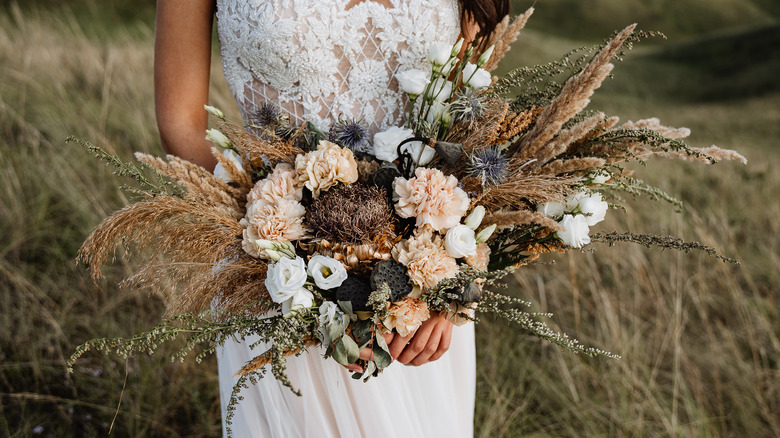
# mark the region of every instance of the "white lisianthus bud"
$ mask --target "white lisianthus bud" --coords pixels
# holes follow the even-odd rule
[[[447,63],[451,56],[452,49],[452,45],[445,42],[435,42],[431,44],[428,57],[428,61],[435,67],[439,67],[443,66]]]
[[[204,109],[208,112],[214,116],[224,120],[225,118],[225,114],[219,109],[215,107],[208,105],[204,105]]]
[[[271,249],[265,249],[264,252],[267,257],[271,260],[274,261],[278,261],[284,257],[283,255],[276,251]]]
[[[565,208],[563,204],[558,202],[548,202],[537,207],[537,211],[549,217],[555,218],[560,217],[564,214],[564,210]]]
[[[494,50],[494,45],[492,45],[487,49],[485,50],[478,59],[477,64],[478,67],[481,67],[485,65],[489,60]]]
[[[282,303],[297,294],[304,285],[308,277],[306,271],[305,261],[299,256],[294,259],[283,257],[273,264],[268,266],[265,285],[273,301],[277,303]],[[268,252],[274,250],[265,250]]]
[[[272,250],[276,248],[278,244],[275,242],[270,240],[262,239],[258,239],[254,241],[258,248],[265,250],[272,249]]]
[[[492,82],[492,76],[486,70],[482,69],[471,63],[467,63],[463,70],[463,79],[465,86],[477,90],[488,87]]]
[[[465,225],[460,224],[448,230],[445,237],[445,249],[450,256],[457,259],[467,256],[475,255],[477,246],[474,230]]]
[[[604,184],[611,179],[611,177],[608,173],[603,171],[600,171],[592,175],[592,182],[595,184]]]
[[[206,139],[210,141],[220,148],[227,149],[232,147],[232,143],[227,136],[226,136],[220,131],[216,129],[207,129],[206,132]]]
[[[479,205],[475,207],[471,213],[464,219],[464,224],[473,230],[475,230],[480,226],[483,219],[486,211],[484,206]]]
[[[443,78],[437,78],[433,83],[431,87],[431,96],[436,100],[440,101],[444,101],[448,100],[451,96],[453,88],[453,84],[451,81],[447,81]]]
[[[560,223],[564,228],[564,230],[556,232],[557,236],[565,244],[575,248],[580,248],[590,243],[589,228],[585,216],[581,215],[571,216],[573,215],[566,214]]]
[[[607,211],[609,207],[608,203],[602,200],[602,197],[600,193],[596,193],[592,195],[581,199],[579,203],[579,210],[585,215],[588,225],[592,226],[604,220]]]
[[[497,227],[497,224],[493,224],[481,230],[477,235],[476,238],[477,243],[482,243],[487,241],[492,235],[495,231]]]
[[[348,274],[343,264],[335,259],[321,255],[315,255],[310,259],[307,270],[309,275],[314,279],[315,283],[320,289],[327,290],[333,289],[339,287],[347,278]]]
[[[234,151],[230,149],[225,149],[222,153],[222,155],[230,160],[240,173],[243,170],[241,157]],[[214,170],[214,176],[220,179],[226,183],[234,182],[233,178],[230,175],[221,162],[218,162]]]
[[[414,99],[425,91],[426,86],[430,83],[430,74],[421,70],[413,69],[411,70],[406,70],[395,75],[401,91],[409,94],[410,98]]]
[[[457,57],[460,53],[461,50],[464,43],[464,38],[461,37],[452,48],[451,54],[450,54],[452,58]]]

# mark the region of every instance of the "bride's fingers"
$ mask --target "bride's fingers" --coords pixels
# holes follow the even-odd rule
[[[392,340],[388,345],[390,352],[391,356],[394,360],[398,360],[399,356],[407,345],[414,335],[413,333],[403,337],[396,333]]]
[[[430,362],[437,360],[449,349],[451,341],[453,328],[453,324],[439,324],[442,326],[441,337],[438,343],[438,346],[436,350],[428,359],[429,363]]]
[[[437,323],[432,330],[430,335],[422,351],[408,363],[410,365],[415,366],[419,366],[431,361],[431,357],[438,351],[440,342],[442,335],[442,327]]]
[[[425,350],[432,332],[436,325],[432,319],[429,319],[416,331],[408,345],[406,345],[403,351],[397,359],[400,362],[404,364],[408,364]]]

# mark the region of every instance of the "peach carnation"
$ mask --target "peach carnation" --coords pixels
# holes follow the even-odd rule
[[[294,201],[300,201],[302,198],[302,188],[297,185],[297,175],[292,166],[286,163],[278,163],[272,174],[256,183],[252,190],[248,193],[247,198],[248,204],[260,203],[266,205],[275,205],[279,200],[284,199]]]
[[[487,270],[489,262],[490,250],[489,246],[485,242],[477,244],[476,253],[472,255],[464,257],[464,261],[466,262],[468,266],[481,271]]]
[[[439,169],[417,168],[414,177],[408,180],[401,177],[395,179],[393,199],[396,203],[395,208],[398,215],[404,218],[415,217],[417,227],[428,224],[438,231],[449,229],[459,224],[461,218],[466,212],[469,206],[469,201],[467,193],[457,186],[458,182],[453,175],[445,176]]]
[[[383,325],[390,330],[395,329],[397,333],[403,337],[407,336],[417,330],[430,316],[430,312],[426,303],[417,299],[413,298],[407,296],[400,301],[393,303],[388,303],[388,315],[382,321]]]
[[[395,245],[392,251],[392,255],[395,260],[407,267],[410,278],[413,284],[425,289],[435,287],[442,279],[453,277],[458,273],[457,261],[447,253],[442,242],[441,236],[435,234],[429,226],[416,229],[414,236]]]
[[[355,183],[358,179],[357,164],[352,151],[324,140],[319,143],[316,151],[312,151],[305,155],[297,155],[295,163],[298,185],[306,187],[312,191],[314,198],[318,197],[321,191],[327,190],[340,182],[345,183]]]
[[[306,231],[303,221],[305,209],[299,202],[280,198],[274,206],[257,202],[248,205],[246,216],[239,223],[244,227],[242,246],[246,252],[254,257],[266,257],[265,253],[256,245],[255,240],[264,239],[274,241],[291,241],[298,240],[306,236]]]

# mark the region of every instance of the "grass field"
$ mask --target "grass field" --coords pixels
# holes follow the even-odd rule
[[[637,436],[780,437],[780,327],[778,309],[780,294],[780,173],[780,90],[775,79],[780,74],[779,9],[773,0],[656,2],[601,0],[584,9],[574,0],[538,0],[536,15],[501,68],[550,60],[570,49],[597,41],[636,18],[644,27],[665,30],[673,39],[644,43],[613,71],[615,76],[599,91],[591,106],[630,119],[659,116],[665,124],[691,127],[693,146],[714,144],[739,150],[751,160],[748,167],[728,162],[715,166],[654,161],[636,171],[648,182],[679,196],[687,206],[680,212],[645,199],[627,200],[627,212],[613,211],[599,228],[675,235],[705,243],[743,262],[736,267],[699,254],[684,254],[629,246],[603,247],[546,259],[547,263],[523,269],[511,284],[512,290],[535,303],[535,310],[554,313],[551,324],[589,344],[622,355],[620,360],[578,357],[487,318],[478,325],[478,390],[476,436]],[[105,436],[113,420],[115,436],[219,436],[221,431],[215,361],[168,364],[163,354],[120,360],[113,356],[90,356],[79,362],[73,375],[65,374],[65,361],[78,344],[92,337],[125,336],[151,327],[162,315],[162,302],[143,291],[118,289],[115,285],[132,267],[121,255],[105,272],[107,280],[95,286],[74,259],[79,245],[100,219],[129,201],[108,170],[77,145],[63,142],[69,134],[85,138],[128,160],[136,150],[161,154],[153,113],[152,72],[153,2],[146,1],[129,10],[126,3],[80,0],[65,7],[53,0],[22,7],[0,3],[0,334],[0,436]],[[211,102],[238,117],[215,60]],[[560,18],[557,10],[579,11]]]

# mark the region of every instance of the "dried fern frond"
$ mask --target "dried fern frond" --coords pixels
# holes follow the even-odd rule
[[[535,159],[534,167],[539,167],[563,153],[567,151],[571,145],[583,139],[604,120],[605,116],[602,112],[596,114],[567,129],[562,130],[559,134],[549,141],[532,156],[524,157],[526,159]]]
[[[602,168],[606,165],[606,159],[595,157],[586,157],[584,158],[577,158],[556,160],[548,163],[540,168],[540,172],[552,175],[558,175],[570,173],[581,173]]]
[[[535,173],[527,173],[519,172],[509,177],[506,182],[485,190],[475,202],[486,207],[489,211],[504,208],[521,210],[531,204],[538,204],[553,200],[562,200],[573,191],[571,187],[576,186],[580,181],[580,177],[564,177]]]
[[[545,109],[538,118],[533,128],[520,140],[511,146],[511,150],[526,158],[534,157],[541,148],[557,134],[565,123],[587,106],[590,97],[612,70],[613,66],[610,62],[633,32],[636,26],[635,24],[626,28],[615,36],[593,59],[577,76],[573,77],[567,81],[560,93]]]
[[[499,28],[496,29],[485,47],[489,47],[490,45],[494,45],[494,51],[489,60],[482,68],[488,71],[492,71],[497,67],[499,63],[509,51],[513,43],[515,42],[520,31],[524,28],[534,11],[533,6],[525,12],[514,19],[511,24],[508,24],[508,15],[501,23],[506,23],[502,28],[500,33],[498,32]]]
[[[483,219],[483,223],[488,224],[495,224],[500,227],[503,226],[526,225],[535,224],[543,226],[553,230],[557,230],[562,229],[559,223],[541,213],[530,210],[517,210],[513,211],[499,210],[486,215]]]
[[[209,171],[191,162],[172,155],[167,155],[167,161],[148,154],[136,153],[136,159],[156,170],[161,174],[174,181],[186,191],[186,198],[192,202],[202,203],[206,206],[222,208],[226,214],[239,218],[243,216],[242,207],[236,199],[243,199],[248,189],[244,188],[234,188],[217,178]]]

